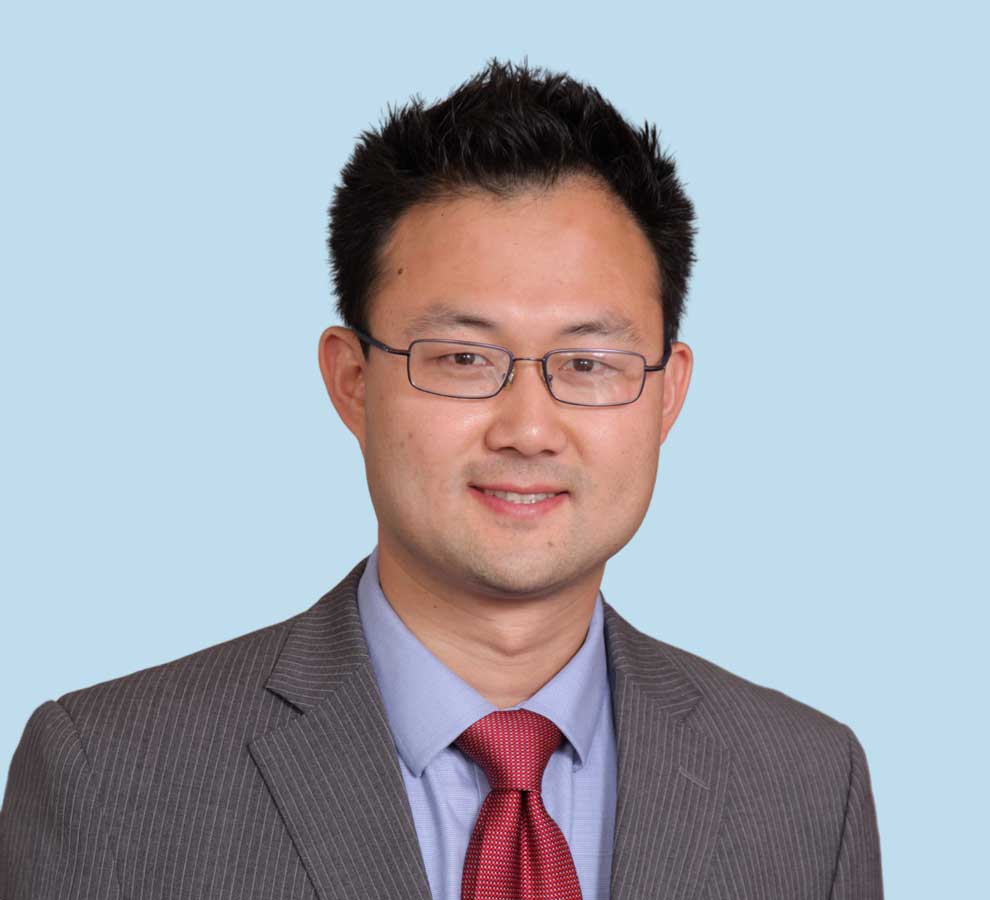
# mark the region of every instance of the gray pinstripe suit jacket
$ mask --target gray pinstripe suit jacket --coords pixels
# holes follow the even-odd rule
[[[392,900],[429,900],[430,892],[398,761],[369,659],[355,602],[364,560],[310,609],[287,620],[174,661],[46,701],[32,713],[15,753],[0,819],[0,896],[3,900],[101,898]],[[848,727],[776,691],[746,681],[705,660],[640,633],[605,603],[605,633],[618,748],[618,790],[611,887],[611,900],[876,900],[882,896],[879,842],[869,772],[862,747]]]

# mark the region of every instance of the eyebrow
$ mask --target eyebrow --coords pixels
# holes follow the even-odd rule
[[[412,338],[426,334],[437,329],[446,329],[465,327],[491,332],[498,331],[498,323],[475,314],[458,309],[442,301],[434,304],[410,321],[404,332],[405,337]],[[644,343],[642,337],[635,325],[628,317],[613,311],[606,311],[594,318],[573,323],[562,328],[557,333],[556,338],[594,335],[629,341],[633,343]]]

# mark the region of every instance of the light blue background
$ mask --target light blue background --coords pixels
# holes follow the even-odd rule
[[[876,796],[888,897],[973,897],[984,880],[986,790],[987,288],[986,24],[975,4],[688,3],[627,6],[508,3],[387,6],[379,4],[21,4],[8,7],[0,33],[3,94],[0,380],[3,389],[0,763],[5,771],[31,709],[62,693],[177,657],[302,611],[342,577],[376,540],[359,449],[327,401],[316,362],[317,336],[334,319],[325,254],[325,206],[357,134],[415,91],[433,101],[496,56],[562,69],[594,84],[636,123],[655,120],[676,157],[700,216],[699,261],[681,334],[697,354],[694,380],[682,415],[663,452],[652,509],[634,541],[608,566],[604,595],[641,629],[806,702],[851,725],[866,748]]]

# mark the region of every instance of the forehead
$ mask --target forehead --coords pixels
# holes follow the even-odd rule
[[[548,190],[527,190],[505,200],[480,192],[412,207],[398,221],[382,254],[382,275],[369,315],[374,327],[387,329],[390,335],[421,336],[424,329],[477,327],[516,332],[522,327],[533,333],[550,334],[572,328],[571,334],[609,333],[628,339],[658,340],[661,327],[658,267],[651,246],[631,213],[614,194],[587,179],[569,179]]]

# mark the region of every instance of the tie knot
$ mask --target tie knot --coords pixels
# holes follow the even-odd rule
[[[529,710],[497,710],[473,723],[455,740],[454,744],[482,768],[487,777],[492,790],[510,789],[540,792],[544,770],[552,754],[561,743],[562,733],[550,719]]]

